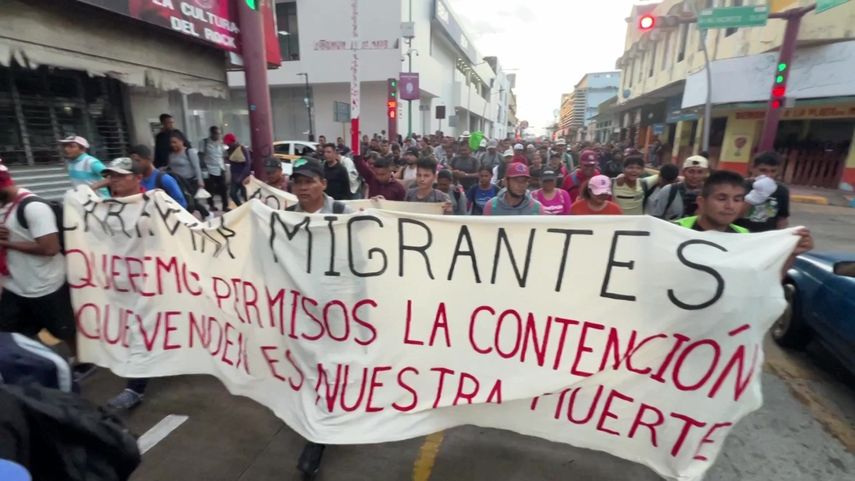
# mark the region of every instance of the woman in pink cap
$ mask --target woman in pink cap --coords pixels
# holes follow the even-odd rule
[[[622,215],[623,211],[618,205],[610,200],[612,192],[611,190],[612,182],[609,177],[602,175],[597,175],[584,182],[580,189],[580,198],[574,202],[570,209],[570,215]]]

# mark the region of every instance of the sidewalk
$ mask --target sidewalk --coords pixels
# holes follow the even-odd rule
[[[841,190],[834,189],[816,188],[801,186],[794,186],[790,185],[791,202],[823,205],[827,205],[849,207],[855,207],[855,192],[848,192]]]

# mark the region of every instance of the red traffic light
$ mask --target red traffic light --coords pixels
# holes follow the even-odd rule
[[[783,85],[775,85],[772,89],[772,96],[775,98],[781,98],[785,96],[786,91],[786,87]]]
[[[645,32],[651,30],[655,27],[656,20],[654,16],[650,15],[644,15],[639,18],[638,22],[638,26],[641,31]]]
[[[397,109],[397,101],[393,100],[391,100],[387,102],[387,108],[391,110],[393,109]]]
[[[774,110],[780,109],[782,106],[782,101],[779,99],[773,99],[771,102],[771,108]]]
[[[388,115],[389,118],[392,119],[396,118],[396,110],[389,110]]]

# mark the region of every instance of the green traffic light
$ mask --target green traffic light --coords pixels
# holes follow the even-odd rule
[[[785,63],[779,63],[777,68],[779,72],[784,72],[788,67],[789,66]]]
[[[777,75],[776,78],[776,83],[780,84],[784,82],[784,76],[782,75]]]
[[[258,9],[257,8],[257,1],[255,0],[245,0],[246,5],[251,9],[254,10]]]

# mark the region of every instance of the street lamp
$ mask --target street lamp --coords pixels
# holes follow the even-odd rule
[[[298,73],[297,76],[304,76],[305,80],[305,93],[304,102],[306,106],[307,113],[309,124],[309,129],[308,140],[313,143],[315,139],[313,128],[313,123],[312,119],[310,97],[309,82],[309,78],[308,73]]]

